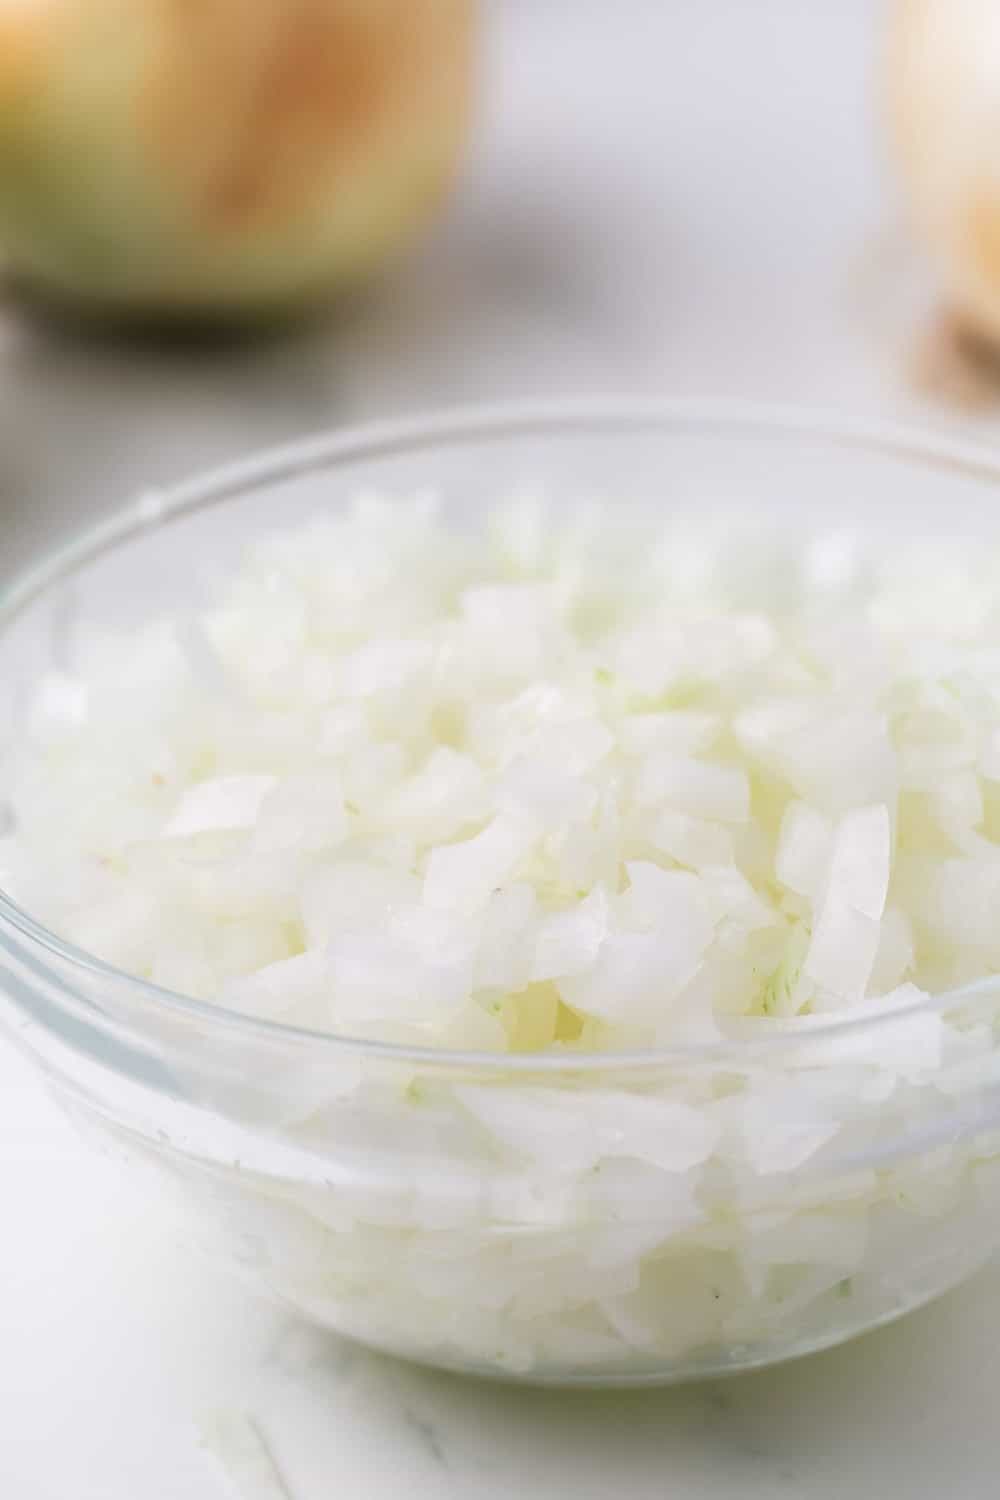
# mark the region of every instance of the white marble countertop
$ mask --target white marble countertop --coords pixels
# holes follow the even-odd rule
[[[102,506],[217,459],[328,424],[473,399],[625,389],[789,400],[947,424],[955,418],[922,405],[905,387],[908,337],[898,306],[905,267],[867,276],[888,222],[870,97],[877,43],[877,0],[627,0],[493,0],[486,33],[481,133],[463,190],[435,236],[376,290],[320,329],[270,345],[155,351],[92,343],[34,324],[11,307],[0,322],[0,570],[6,570]],[[17,1055],[0,1050],[0,1498],[17,1500],[378,1500],[403,1493],[421,1500],[605,1500],[779,1500],[992,1498],[1000,1456],[995,1393],[1000,1373],[1000,1269],[897,1326],[843,1349],[776,1371],[686,1390],[611,1395],[542,1393],[461,1381],[397,1365],[295,1327],[165,1243],[156,1222],[140,1218],[114,1168],[81,1148]],[[984,417],[979,437],[995,442],[1000,421]]]

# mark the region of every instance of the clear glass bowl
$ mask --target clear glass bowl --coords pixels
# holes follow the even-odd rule
[[[503,1057],[446,1053],[337,1039],[236,1016],[127,977],[62,942],[0,894],[0,1016],[80,1126],[128,1159],[138,1182],[175,1196],[182,1229],[307,1319],[383,1349],[448,1368],[565,1385],[664,1382],[737,1371],[829,1346],[898,1316],[960,1281],[992,1255],[1000,1237],[1000,980],[989,980],[890,1016],[802,1022],[758,1041],[633,1055]],[[796,416],[630,404],[480,413],[318,438],[144,499],[15,583],[0,604],[0,735],[17,736],[26,694],[43,668],[71,663],[80,620],[118,628],[196,597],[207,569],[227,564],[250,535],[293,525],[364,487],[400,492],[433,485],[464,524],[513,484],[537,482],[567,506],[592,493],[753,508],[773,521],[807,509],[896,531],[922,521],[975,532],[998,526],[1000,467],[984,455],[890,431],[844,431]],[[612,1122],[640,1115],[648,1139],[669,1142],[675,1101],[711,1101],[725,1128],[695,1178],[636,1154]],[[467,1108],[471,1098],[482,1108],[512,1100],[537,1120],[537,1140],[503,1149]],[[787,1169],[790,1131],[799,1163]]]

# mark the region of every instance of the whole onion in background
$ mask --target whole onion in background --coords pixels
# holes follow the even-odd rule
[[[1000,4],[995,0],[896,0],[890,33],[888,91],[891,125],[913,220],[942,277],[950,304],[968,333],[1000,346]]]
[[[430,212],[454,173],[465,132],[471,68],[471,0],[0,0],[0,258],[18,281],[70,305],[119,315],[241,318],[293,310],[364,274]]]

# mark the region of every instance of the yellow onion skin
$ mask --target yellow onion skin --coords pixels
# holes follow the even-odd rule
[[[0,0],[0,256],[15,279],[74,307],[118,314],[227,318],[293,312],[364,274],[428,215],[454,175],[465,136],[472,72],[473,0]]]
[[[952,307],[965,326],[994,344],[1000,343],[1000,5],[994,0],[895,0],[888,38],[887,96],[891,133],[914,226],[937,267]]]

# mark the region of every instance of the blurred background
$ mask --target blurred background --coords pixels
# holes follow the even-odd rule
[[[983,381],[935,379],[953,353],[934,276],[942,267],[905,225],[886,123],[888,13],[936,8],[871,0],[571,0],[367,0],[213,0],[200,8],[121,0],[0,3],[0,253],[8,268],[0,309],[0,570],[6,572],[91,513],[218,460],[321,427],[468,401],[605,391],[785,400],[993,429]],[[415,203],[367,247],[360,201]],[[375,16],[368,33],[324,32],[321,11]],[[300,217],[287,179],[299,176],[324,197]],[[273,242],[262,252],[249,194],[274,190],[261,210]],[[203,230],[195,217],[221,180],[229,197]],[[989,5],[939,0],[938,12],[989,11]],[[462,159],[450,193],[441,194],[458,151]],[[311,138],[317,99],[329,117]],[[155,74],[139,79],[145,53],[156,58]],[[465,26],[476,11],[467,59]]]

